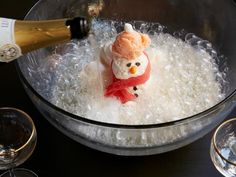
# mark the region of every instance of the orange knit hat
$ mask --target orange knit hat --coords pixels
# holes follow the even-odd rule
[[[124,58],[128,60],[131,60],[136,58],[140,56],[145,49],[146,48],[150,45],[150,41],[151,41],[148,35],[134,31],[131,25],[126,23],[124,29],[124,31],[117,35],[116,39],[112,46],[112,51],[114,55],[120,58]]]

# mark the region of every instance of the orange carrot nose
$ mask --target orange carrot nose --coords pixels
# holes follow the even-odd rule
[[[132,66],[129,70],[129,73],[134,74],[137,72],[137,67],[136,66]]]

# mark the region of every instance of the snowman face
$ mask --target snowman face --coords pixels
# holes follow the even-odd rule
[[[132,60],[128,60],[123,58],[117,58],[113,60],[112,65],[112,69],[114,74],[117,79],[127,79],[131,77],[136,77],[141,75],[144,74],[145,71],[148,64],[148,60],[146,55],[143,54],[137,58]]]

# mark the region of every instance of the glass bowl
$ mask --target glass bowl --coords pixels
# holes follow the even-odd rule
[[[75,115],[63,110],[49,102],[51,85],[53,84],[53,68],[49,69],[46,76],[50,82],[44,82],[44,76],[37,73],[37,69],[42,63],[46,62],[45,58],[52,53],[52,49],[48,48],[42,49],[32,52],[18,60],[16,65],[23,85],[26,91],[34,104],[50,123],[66,135],[80,143],[95,149],[112,154],[131,156],[136,155],[146,155],[162,153],[176,149],[186,145],[198,139],[208,133],[214,128],[231,112],[235,105],[236,71],[236,40],[235,36],[236,24],[236,9],[235,2],[231,0],[221,0],[217,1],[207,0],[195,0],[191,1],[185,0],[132,0],[128,1],[124,0],[105,0],[105,7],[99,16],[110,19],[135,20],[140,20],[158,22],[166,26],[170,33],[183,29],[193,33],[213,43],[214,47],[219,51],[226,56],[217,61],[220,70],[225,69],[226,61],[227,60],[228,71],[226,77],[229,84],[225,90],[226,98],[214,106],[198,114],[179,120],[165,123],[146,125],[123,125],[106,123],[95,121]],[[33,20],[52,19],[82,15],[84,14],[87,5],[93,1],[77,0],[41,0],[30,11],[26,17],[27,20]],[[132,4],[132,10],[129,9]]]

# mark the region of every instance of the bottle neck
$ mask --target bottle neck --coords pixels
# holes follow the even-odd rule
[[[87,36],[88,36],[88,34],[90,30],[90,26],[89,21],[88,22],[85,18],[81,17],[77,17],[75,18],[66,20],[65,25],[70,28],[71,35],[71,39],[82,39]]]
[[[90,28],[89,22],[85,18],[81,17],[77,17],[72,19],[47,20],[43,21],[22,21],[3,18],[0,18],[0,36],[2,36],[0,39],[0,61],[4,62],[8,62],[13,60],[21,56],[21,55],[37,49],[42,48],[69,41],[71,39],[81,39],[88,36]]]
[[[67,20],[68,19],[63,19],[62,20],[58,20],[36,21],[16,21],[15,24],[14,35],[15,33],[15,43],[19,45],[21,49],[23,54],[36,49],[49,46],[54,44],[68,41],[71,39],[71,35],[70,28],[65,24]]]
[[[75,17],[77,18],[69,19],[52,20],[40,21],[16,21],[15,23],[15,27],[14,31],[15,35],[15,42],[19,45],[21,49],[23,54],[36,49],[53,45],[59,43],[65,42],[70,40],[71,39],[81,39],[87,36],[89,32],[90,27],[87,20],[85,18],[79,17]]]

